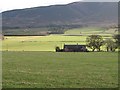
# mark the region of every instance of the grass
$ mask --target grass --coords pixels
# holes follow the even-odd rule
[[[63,48],[63,45],[66,44],[77,44],[77,43],[81,44],[85,44],[85,41],[86,37],[84,36],[71,36],[73,37],[69,36],[55,35],[51,35],[49,36],[22,36],[24,37],[16,36],[9,36],[4,38],[8,38],[3,41],[3,50],[16,51],[24,51],[22,50],[27,51],[54,51],[56,46],[60,46],[58,47]]]
[[[86,41],[86,37],[90,34],[97,34],[102,35],[104,39],[106,38],[110,38],[114,34],[114,30],[102,30],[99,28],[80,28],[82,29],[78,29],[70,30],[66,31],[65,34],[61,35],[38,36],[5,36],[5,40],[2,41],[2,48],[3,52],[2,56],[3,60],[3,88],[114,88],[118,87],[118,53],[116,52],[84,52],[78,53],[72,52],[64,53],[66,52],[57,53],[52,51],[54,51],[56,46],[58,46],[62,49],[64,44],[86,44],[85,39]],[[81,32],[81,36],[76,36],[79,34],[79,32]],[[40,29],[36,29],[37,32]],[[41,51],[47,51],[45,52],[39,52]],[[24,32],[28,32],[27,30]],[[68,36],[70,35],[74,35],[72,36]],[[48,52],[51,51],[53,52]]]
[[[99,32],[102,32],[106,29],[96,28],[90,27],[88,28],[79,28],[68,30],[64,33],[67,34],[85,34],[90,33],[88,34],[93,33],[91,34]]]
[[[8,36],[4,37],[7,38],[3,41],[2,50],[4,51],[8,50],[9,51],[55,51],[55,47],[58,46],[61,48],[63,48],[63,45],[66,44],[81,44],[85,45],[86,44],[85,40],[86,42],[86,37],[89,35],[93,34],[97,34],[102,35],[104,39],[109,38],[111,38],[114,33],[115,30],[111,29],[109,30],[105,30],[104,28],[88,27],[86,28],[82,28],[72,29],[66,30],[65,34],[59,35],[61,34],[57,35],[41,36],[20,36],[22,37],[18,36]],[[31,30],[26,30],[29,31],[39,31],[39,28],[34,29],[36,30],[29,29]],[[23,33],[21,30],[23,29],[19,29],[17,30],[12,30],[15,31],[21,31],[19,32]],[[69,35],[73,35],[74,36],[69,36]],[[40,31],[42,30],[41,28]],[[76,36],[79,35],[81,36]],[[81,35],[80,33],[81,31]],[[44,32],[44,29],[43,30]]]
[[[118,53],[114,52],[115,53],[107,52],[98,52],[78,53],[66,53],[46,52],[24,52],[18,51],[20,52],[5,52],[4,50],[3,55],[3,88],[114,88],[118,87]]]
[[[85,27],[87,28],[83,27],[85,28],[78,28],[67,30],[66,30],[65,34],[72,35],[70,34],[75,35],[79,35],[79,34],[83,35],[87,35],[96,34],[104,36],[110,36],[115,33],[119,33],[114,31],[116,30],[114,29],[110,29],[106,30],[105,28],[91,27]]]
[[[38,35],[42,32],[47,32],[48,30],[48,28],[27,28],[25,29],[9,29],[3,30],[3,34],[4,33],[8,35]]]
[[[8,38],[3,41],[2,50],[4,51],[8,50],[9,51],[55,51],[55,47],[58,46],[61,48],[63,48],[63,45],[66,44],[78,44],[76,43],[84,45],[86,44],[86,37],[88,36],[71,36],[55,35],[51,35],[47,36],[20,36],[22,37],[18,36],[7,36],[4,38]],[[105,38],[111,38],[110,36],[108,37],[102,37]]]

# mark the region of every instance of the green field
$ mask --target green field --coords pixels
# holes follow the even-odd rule
[[[53,29],[49,28],[45,27],[47,28],[31,28],[17,29],[7,29],[3,30],[3,33],[6,35],[40,35],[40,33],[50,32],[55,31],[60,31],[65,33],[63,34],[77,35],[82,34],[82,35],[86,34],[90,35],[88,34],[95,34],[106,35],[110,35],[114,33],[115,34],[116,33],[117,35],[118,31],[117,29],[117,32],[115,28],[113,29],[114,28],[109,29],[97,27],[86,27],[80,28],[66,29]]]
[[[24,29],[9,29],[3,30],[3,33],[8,35],[12,35],[10,34],[15,35],[37,35],[41,33],[41,32],[45,32],[49,30],[46,28],[26,28]]]
[[[77,44],[77,43],[82,45],[86,45],[86,37],[88,36],[71,36],[55,35],[51,35],[47,36],[8,36],[4,37],[7,39],[3,40],[2,50],[4,51],[8,50],[6,51],[55,51],[55,47],[58,46],[61,48],[63,48],[63,45],[66,44]],[[105,39],[106,38],[113,38],[110,36],[106,37],[102,37]]]
[[[115,34],[115,30],[112,29],[108,30],[103,29],[99,28],[79,28],[75,29],[65,30],[64,34],[53,34],[46,36],[5,36],[5,38],[2,42],[2,47],[3,55],[2,53],[3,62],[2,66],[3,70],[3,88],[114,88],[118,87],[118,53],[116,52],[64,52],[55,52],[55,47],[58,46],[62,49],[64,44],[77,44],[77,43],[81,45],[86,44],[86,37],[89,35],[95,34],[102,35],[103,39],[110,38]],[[40,29],[36,29],[37,32]],[[103,46],[102,48],[104,50],[105,50]]]
[[[20,52],[3,52],[3,88],[114,88],[118,87],[118,55],[115,51],[114,53],[108,52],[98,52],[78,53],[66,53],[46,52],[24,52],[18,51]]]
[[[69,30],[66,30],[65,34],[67,34],[72,35],[70,34],[75,35],[80,35],[78,34],[83,35],[87,35],[96,34],[104,36],[111,36],[112,34],[116,34],[119,32],[115,31],[117,29],[108,29],[108,30],[104,28],[92,27],[88,27],[86,28],[77,28]]]
[[[78,44],[76,43],[84,45],[86,44],[86,37],[89,35],[95,34],[102,35],[104,39],[109,38],[113,38],[111,37],[115,34],[115,30],[112,29],[106,30],[102,28],[94,28],[90,27],[88,28],[81,28],[66,30],[64,34],[56,34],[55,36],[55,34],[44,36],[6,36],[4,41],[3,39],[3,41],[2,50],[4,51],[8,50],[6,51],[55,51],[55,47],[58,46],[61,48],[63,48],[63,45],[66,44]],[[34,29],[38,31],[40,29]]]
[[[22,50],[27,51],[55,51],[55,47],[58,46],[61,48],[63,48],[63,45],[66,44],[77,44],[77,43],[81,44],[85,44],[85,41],[86,37],[84,36],[71,36],[73,37],[69,36],[54,35],[51,35],[47,36],[22,36],[24,37],[16,36],[11,36],[5,38],[8,38],[4,40],[3,43],[3,50],[14,51],[24,51]]]

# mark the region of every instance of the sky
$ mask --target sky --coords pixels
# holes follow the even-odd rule
[[[1,0],[0,3],[0,12],[8,10],[19,9],[27,8],[41,6],[45,6],[59,4],[67,4],[72,2],[81,1],[79,0]]]
[[[105,1],[110,2],[108,1],[112,2],[111,1],[117,2],[115,1],[120,1],[118,0],[1,0],[0,3],[0,12],[7,11],[7,10],[20,9],[34,7],[42,6],[46,6],[58,4],[67,4],[73,2],[81,1],[92,2],[100,2],[98,1],[103,2],[107,2]]]

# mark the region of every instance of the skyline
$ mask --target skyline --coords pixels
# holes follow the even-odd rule
[[[41,0],[18,0],[20,1],[16,0],[12,0],[6,1],[8,0],[2,0],[0,4],[0,12],[8,11],[9,10],[20,9],[29,8],[43,6],[55,5],[68,4],[69,3],[81,1],[82,0],[43,0],[45,1]]]
[[[6,0],[2,0],[0,3],[0,12],[1,12],[17,9],[22,9],[36,7],[43,6],[58,5],[68,4],[69,3],[81,1],[82,2],[117,2],[120,0],[113,0],[115,1],[111,0],[43,0],[45,1],[41,0],[18,0],[20,1],[16,0],[8,0],[10,1]]]

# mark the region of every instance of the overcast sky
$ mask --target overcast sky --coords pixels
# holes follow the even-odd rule
[[[41,6],[45,6],[59,4],[65,4],[73,2],[82,1],[94,2],[92,1],[96,2],[102,1],[101,2],[107,1],[111,1],[109,2],[114,1],[115,2],[116,1],[120,1],[118,0],[1,0],[0,3],[0,12],[8,10],[19,9],[27,8]]]
[[[81,0],[1,0],[0,3],[0,8],[1,10],[0,11],[4,11],[8,10],[17,9],[27,8],[41,6],[45,6],[57,4],[65,4],[73,2],[79,1]]]

